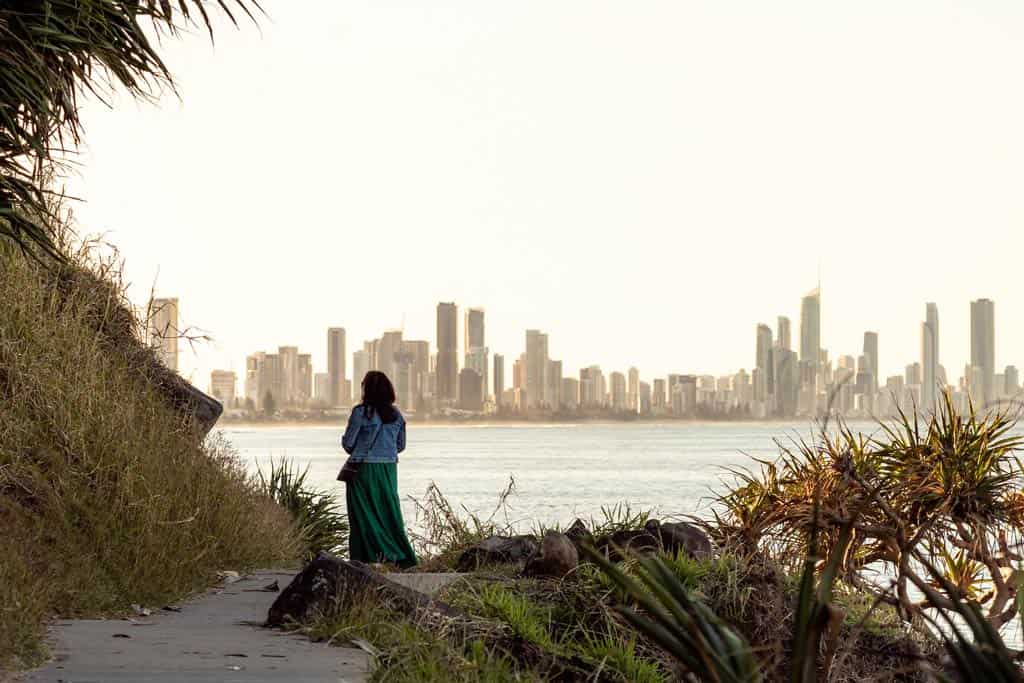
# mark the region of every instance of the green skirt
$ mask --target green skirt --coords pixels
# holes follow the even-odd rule
[[[418,561],[407,537],[400,505],[397,483],[397,463],[362,463],[356,479],[346,485],[346,498],[349,527],[349,559],[367,563],[393,563],[403,568],[415,566]]]

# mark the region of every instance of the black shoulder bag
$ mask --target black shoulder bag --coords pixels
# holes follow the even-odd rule
[[[358,475],[362,463],[357,461],[353,461],[352,456],[349,456],[344,464],[337,477],[337,480],[349,484],[355,480]],[[370,445],[369,450],[373,451],[372,449],[383,428],[383,422],[378,428]]]

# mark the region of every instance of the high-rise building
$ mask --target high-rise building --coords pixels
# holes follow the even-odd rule
[[[331,407],[334,399],[331,389],[330,372],[314,373],[314,399],[317,403]]]
[[[758,323],[756,341],[756,357],[755,366],[758,371],[758,379],[754,389],[754,399],[760,401],[767,401],[774,393],[774,371],[772,357],[773,346],[772,341],[772,332],[768,325]]]
[[[226,407],[230,407],[234,404],[236,396],[236,391],[237,377],[235,372],[222,370],[213,370],[211,373],[210,386],[210,394],[219,401]]]
[[[436,363],[437,385],[437,399],[443,403],[453,403],[457,397],[458,361],[457,353],[458,317],[457,306],[452,302],[442,302],[437,305],[437,323],[436,327],[437,341],[437,358]]]
[[[178,341],[181,334],[178,316],[178,298],[154,298],[151,303],[147,325],[147,333],[151,346],[156,349],[161,360],[165,366],[174,371],[178,372]]]
[[[1004,382],[1003,393],[1008,399],[1016,399],[1021,389],[1020,384],[1019,371],[1015,366],[1011,365],[1005,368],[1004,375]]]
[[[666,379],[659,378],[654,380],[652,394],[652,411],[659,413],[663,412],[667,409],[666,386]]]
[[[339,407],[348,405],[351,397],[347,382],[346,363],[346,333],[344,328],[336,327],[327,329],[327,396],[318,396],[319,400],[323,401],[332,407]]]
[[[489,352],[485,342],[485,318],[484,310],[479,308],[470,308],[465,312],[464,333],[464,340],[465,366],[475,370],[481,378],[482,384],[482,393],[485,398],[489,394],[488,371],[488,358]]]
[[[871,379],[870,387],[861,393],[874,393],[878,390],[879,384],[879,356],[878,333],[871,331],[865,331],[863,341],[863,354],[868,365],[867,369],[870,375]]]
[[[562,403],[561,390],[563,374],[561,360],[549,360],[547,366],[545,376],[545,389],[544,393],[546,402],[549,407],[554,410],[561,408]]]
[[[465,313],[464,338],[464,347],[467,351],[472,349],[486,346],[485,341],[485,313],[483,309],[479,308],[468,308]]]
[[[621,412],[627,410],[627,391],[626,378],[621,372],[612,372],[610,376],[611,406],[614,411]]]
[[[298,348],[294,346],[282,346],[277,349],[280,362],[280,393],[275,395],[278,407],[295,404],[298,399],[299,369]]]
[[[361,401],[362,393],[362,383],[365,376],[372,369],[371,360],[371,355],[364,345],[364,349],[353,352],[353,378],[352,382],[353,392],[353,402],[357,403]]]
[[[604,378],[600,367],[595,365],[580,369],[579,388],[580,404],[584,409],[591,408],[599,408],[605,406],[605,395]]]
[[[775,389],[774,396],[775,414],[781,417],[792,417],[796,415],[798,404],[801,384],[800,369],[803,364],[799,362],[795,351],[782,349],[775,349],[772,359]]]
[[[916,363],[908,364],[905,368],[905,384],[909,386],[920,386],[922,382],[922,369],[920,363],[914,362]]]
[[[639,370],[635,367],[630,367],[628,371],[627,405],[627,409],[631,412],[639,412],[640,387]]]
[[[971,365],[980,373],[981,391],[981,396],[975,396],[975,401],[979,400],[983,403],[991,402],[995,398],[994,391],[995,357],[994,348],[994,302],[988,299],[979,299],[971,303]]]
[[[504,377],[505,368],[504,365],[504,355],[495,353],[493,357],[493,387],[494,391],[495,405],[499,406],[503,406],[503,396],[505,388]]]
[[[816,289],[803,297],[801,305],[801,338],[799,359],[801,363],[808,363],[813,369],[815,381],[820,365],[821,337],[820,333],[821,317],[821,309],[820,290]]]
[[[568,377],[563,377],[561,389],[561,398],[562,404],[565,409],[574,411],[578,409],[580,404],[579,391],[579,379]]]
[[[310,354],[299,354],[297,357],[295,384],[295,393],[294,402],[300,405],[306,405],[312,399],[313,385],[312,359]]]
[[[922,323],[921,342],[922,392],[921,391],[922,408],[927,411],[934,410],[938,403],[938,398],[942,383],[939,370],[940,364],[939,317],[936,303],[926,303],[926,320]]]
[[[791,322],[789,318],[785,316],[779,316],[777,319],[777,334],[776,345],[780,348],[786,350],[791,350]]]
[[[402,344],[401,361],[403,365],[403,371],[407,371],[409,376],[409,392],[407,396],[408,407],[417,410],[422,410],[427,407],[428,399],[433,397],[430,387],[430,346],[428,341],[422,340],[404,340]]]
[[[651,385],[646,382],[640,382],[639,385],[637,410],[640,415],[649,415],[652,410],[652,402]]]
[[[377,349],[377,365],[376,369],[385,373],[393,382],[397,372],[397,368],[403,349],[403,334],[402,330],[389,330],[384,332],[379,341]]]
[[[246,364],[245,395],[257,410],[263,410],[267,408],[267,400],[271,400],[276,408],[281,408],[287,403],[283,386],[283,378],[281,358],[278,354],[267,354],[263,352],[258,352],[247,357]]]
[[[525,384],[528,408],[539,408],[548,404],[547,398],[544,393],[546,384],[545,379],[549,357],[548,356],[548,335],[540,332],[539,330],[532,329],[526,331],[526,351]]]
[[[477,372],[470,368],[463,368],[459,374],[459,399],[458,404],[460,409],[469,411],[478,412],[483,411],[482,380]]]

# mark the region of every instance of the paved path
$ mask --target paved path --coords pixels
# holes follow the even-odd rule
[[[443,588],[460,579],[463,575],[452,573],[393,573],[385,574],[386,578],[406,587],[435,598]]]
[[[276,579],[283,589],[294,575],[290,572],[266,571],[248,576],[182,604],[180,612],[157,610],[151,616],[129,619],[60,621],[53,626],[51,647],[54,660],[44,668],[23,675],[27,683],[171,683],[262,683],[270,681],[352,683],[368,680],[368,658],[362,651],[314,643],[305,638],[259,627],[277,594],[260,590]]]

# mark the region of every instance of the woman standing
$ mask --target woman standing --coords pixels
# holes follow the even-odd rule
[[[406,534],[397,487],[397,461],[406,444],[406,426],[404,418],[394,404],[396,397],[393,385],[384,373],[370,370],[362,380],[362,402],[353,408],[342,441],[342,448],[350,455],[346,469],[357,468],[357,472],[347,480],[346,499],[350,533],[349,551],[350,559],[368,563],[393,563],[402,568],[410,568],[418,563]]]

